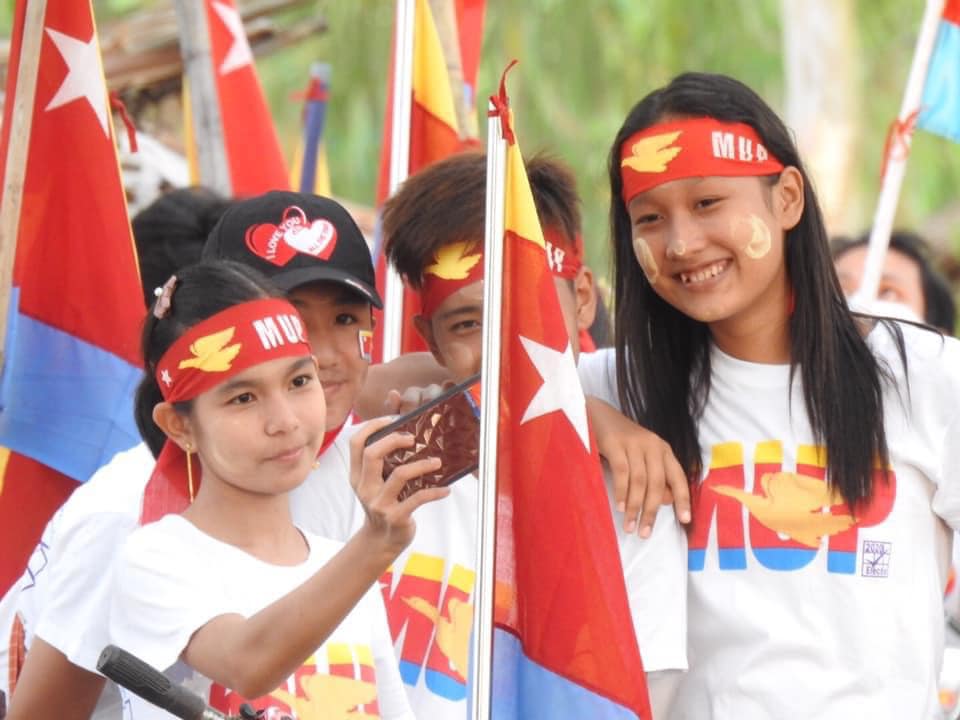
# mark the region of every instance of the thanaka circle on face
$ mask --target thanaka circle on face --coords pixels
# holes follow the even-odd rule
[[[772,234],[768,225],[757,215],[750,213],[746,217],[732,218],[731,223],[731,235],[736,237],[742,226],[746,226],[750,234],[749,238],[743,246],[743,250],[747,257],[756,260],[764,258],[772,248]]]
[[[637,235],[633,241],[633,247],[635,255],[640,266],[651,285],[655,285],[659,278],[660,271],[649,245],[645,239],[641,236]]]

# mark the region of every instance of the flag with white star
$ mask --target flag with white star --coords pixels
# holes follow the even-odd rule
[[[255,69],[254,60],[241,17],[234,0],[202,0],[205,6],[210,39],[211,56],[217,96],[214,100],[219,103],[225,149],[233,193],[237,196],[256,195],[270,190],[289,189],[289,175],[268,104]],[[202,101],[194,97],[191,102]]]
[[[573,350],[546,258],[545,243],[515,134],[504,88],[494,100],[508,141],[505,177],[503,292],[500,366],[500,411],[497,454],[497,498],[492,707],[495,720],[526,717],[576,718],[650,718],[643,670],[630,615],[614,529],[596,449],[588,425],[584,395],[577,375]]]
[[[9,461],[0,454],[0,507],[0,525],[10,534],[0,564],[15,563],[21,568],[50,515],[70,491],[116,453],[140,441],[132,416],[132,393],[139,376],[139,330],[145,311],[115,144],[114,132],[91,4],[83,0],[47,0],[45,11],[38,12],[34,3],[18,0],[15,9],[0,148],[5,233],[16,243],[0,389],[0,443],[11,450]],[[21,456],[33,459],[30,472],[10,472]],[[21,47],[31,47],[30,56],[21,57]],[[0,591],[5,576],[0,566]]]

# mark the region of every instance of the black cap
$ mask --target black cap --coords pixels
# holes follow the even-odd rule
[[[238,201],[229,207],[210,233],[203,250],[203,259],[228,259],[238,261],[263,273],[281,290],[288,291],[305,284],[320,281],[336,282],[353,289],[379,309],[383,304],[375,286],[375,274],[368,246],[356,222],[340,204],[329,198],[309,194],[284,191],[272,191],[262,195]]]

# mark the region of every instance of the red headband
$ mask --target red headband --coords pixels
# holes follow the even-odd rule
[[[557,277],[568,279],[574,279],[582,266],[583,248],[582,236],[578,233],[575,237],[572,246],[563,232],[556,227],[546,227],[544,231],[545,247],[549,269]]]
[[[774,175],[783,170],[784,165],[767,151],[755,130],[747,124],[722,122],[709,116],[661,123],[637,132],[621,145],[621,175],[623,184],[622,197],[626,205],[639,194],[664,183],[683,178],[717,176],[721,177]]]
[[[244,303],[229,308],[191,327],[164,354],[156,367],[156,379],[165,400],[175,402],[192,399],[247,369],[270,360],[311,354],[302,321],[296,309],[286,299],[268,298]]]
[[[442,302],[457,290],[483,279],[484,265],[483,247],[479,244],[463,241],[442,246],[436,252],[432,263],[424,269],[420,292],[423,316],[430,318]],[[546,259],[550,270],[557,278],[574,279],[582,266],[583,247],[581,234],[577,233],[572,247],[560,229],[549,227],[544,230]]]

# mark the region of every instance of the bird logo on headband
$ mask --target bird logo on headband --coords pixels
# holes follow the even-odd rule
[[[670,162],[680,153],[683,147],[671,145],[678,138],[682,131],[675,131],[643,138],[634,143],[631,149],[632,156],[622,160],[621,166],[629,168],[637,172],[650,173],[662,173],[666,171]]]
[[[206,372],[224,372],[229,370],[233,361],[241,350],[242,345],[238,343],[228,346],[235,333],[235,326],[200,338],[190,345],[190,351],[193,356],[180,362],[178,369],[193,368]]]
[[[434,256],[434,263],[424,268],[424,274],[430,274],[445,280],[459,280],[466,279],[471,271],[483,257],[481,253],[468,254],[475,244],[467,241],[446,245],[437,250]]]

